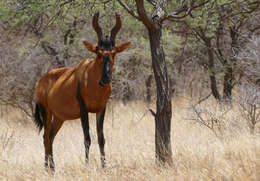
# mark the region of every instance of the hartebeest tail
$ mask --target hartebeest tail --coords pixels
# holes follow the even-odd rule
[[[116,24],[112,29],[109,36],[103,37],[102,30],[98,23],[99,13],[96,13],[93,18],[92,25],[97,34],[98,39],[97,46],[84,40],[83,43],[87,50],[96,54],[96,58],[89,59],[85,58],[77,65],[75,67],[55,69],[51,70],[41,77],[36,88],[36,96],[35,119],[34,121],[39,130],[44,129],[43,141],[45,150],[45,167],[54,170],[53,147],[54,138],[66,120],[72,120],[80,118],[84,136],[85,152],[85,158],[88,162],[89,154],[89,150],[91,143],[91,139],[89,131],[89,120],[88,113],[96,113],[96,125],[97,135],[100,153],[101,163],[104,168],[105,164],[105,139],[103,129],[104,117],[105,119],[106,106],[112,91],[112,83],[111,81],[114,63],[116,54],[123,52],[130,44],[130,42],[124,43],[117,45],[115,39],[121,27],[122,22],[119,14],[116,14]]]
[[[44,122],[43,122],[45,118],[46,120],[46,113],[44,107],[36,103],[34,117],[35,117],[34,122],[37,127],[39,130],[39,132],[42,130]]]

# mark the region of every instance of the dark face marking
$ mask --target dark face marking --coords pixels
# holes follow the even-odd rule
[[[99,84],[102,86],[104,86],[110,83],[111,82],[110,67],[111,61],[110,63],[111,59],[111,55],[108,53],[102,55],[103,61],[103,67],[101,79],[100,78]],[[101,40],[100,43],[100,50],[103,51],[112,51],[112,50],[114,46],[112,41],[107,38],[105,40]]]
[[[109,54],[105,54],[103,57],[103,67],[104,77],[109,79],[110,77],[110,55]]]
[[[105,40],[101,40],[100,43],[100,48],[102,51],[106,50],[111,51],[113,49],[114,45],[113,46],[113,41],[109,40],[107,36]]]

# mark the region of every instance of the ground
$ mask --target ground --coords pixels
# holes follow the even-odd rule
[[[104,131],[106,142],[105,148],[107,159],[107,167],[103,170],[101,166],[95,126],[95,116],[91,115],[90,120],[92,144],[90,150],[90,161],[87,166],[84,161],[84,153],[83,134],[79,120],[69,121],[65,122],[54,141],[54,158],[56,166],[56,172],[53,174],[49,173],[44,170],[44,150],[42,140],[43,131],[38,135],[38,131],[31,120],[22,116],[20,112],[14,109],[1,107],[0,130],[0,180],[107,180],[174,180],[260,180],[260,139],[258,134],[251,135],[243,122],[243,120],[236,108],[232,108],[225,116],[225,120],[238,121],[237,124],[227,124],[234,126],[222,128],[223,132],[215,134],[212,130],[199,124],[193,120],[194,116],[189,108],[187,101],[179,100],[173,100],[172,137],[172,145],[174,166],[170,168],[166,167],[159,167],[155,164],[154,157],[154,119],[148,110],[148,106],[142,102],[132,102],[125,105],[119,102],[110,102],[105,118]],[[217,117],[218,111],[214,107],[214,103],[210,102],[213,112],[215,111]],[[150,106],[154,108],[154,104]],[[8,113],[4,110],[7,109]]]

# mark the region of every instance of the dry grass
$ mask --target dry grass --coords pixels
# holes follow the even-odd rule
[[[84,162],[84,155],[83,136],[79,120],[71,121],[64,124],[57,136],[54,143],[54,157],[56,165],[56,171],[54,175],[45,172],[43,165],[44,155],[42,139],[42,132],[39,136],[36,129],[32,123],[24,124],[20,121],[22,116],[16,111],[12,111],[1,118],[0,127],[0,180],[104,180],[197,180],[260,180],[260,140],[259,136],[250,136],[248,129],[244,128],[245,124],[236,108],[232,108],[222,119],[231,124],[226,124],[223,128],[223,135],[220,137],[216,137],[211,130],[192,121],[187,119],[192,117],[191,110],[186,109],[188,104],[183,101],[175,101],[173,102],[172,144],[174,168],[160,168],[155,165],[154,158],[154,128],[153,117],[148,113],[145,105],[140,102],[130,103],[125,106],[119,103],[110,105],[105,119],[104,130],[106,141],[107,169],[102,169],[101,167],[95,127],[94,115],[90,116],[92,144],[90,150],[90,161],[87,166]],[[211,101],[211,109],[215,111],[214,105]],[[219,110],[216,110],[217,117]]]

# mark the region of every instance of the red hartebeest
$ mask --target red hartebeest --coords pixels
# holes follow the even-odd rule
[[[115,46],[115,37],[121,27],[121,22],[120,15],[116,13],[116,24],[111,31],[110,37],[106,36],[103,40],[102,31],[98,23],[99,13],[96,13],[93,18],[92,23],[93,27],[97,34],[98,38],[98,45],[95,46],[88,42],[84,41],[83,42],[86,48],[97,55],[95,59],[83,59],[77,66],[70,68],[62,68],[50,70],[49,72],[42,76],[37,85],[36,92],[35,123],[38,127],[40,132],[44,126],[44,136],[43,136],[45,151],[45,167],[54,170],[53,151],[52,145],[56,135],[65,120],[71,120],[81,118],[81,122],[84,134],[85,154],[87,162],[88,160],[89,150],[91,142],[89,131],[89,126],[88,113],[96,113],[96,123],[98,139],[101,157],[101,161],[103,168],[105,165],[105,156],[104,147],[105,141],[103,131],[103,123],[105,114],[106,106],[112,90],[111,75],[113,70],[114,58],[116,54],[125,50],[130,44],[130,42],[125,43]]]

